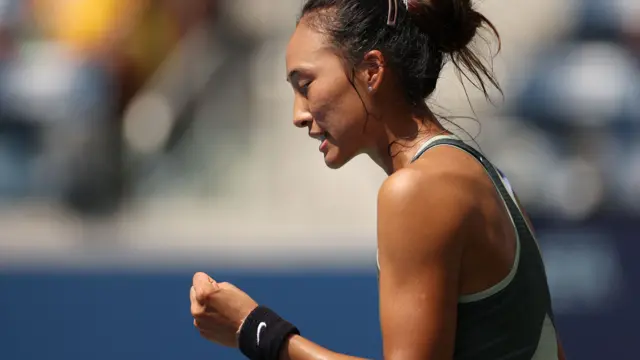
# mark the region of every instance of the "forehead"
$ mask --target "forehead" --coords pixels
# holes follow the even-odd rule
[[[314,28],[308,25],[304,18],[303,18],[296,28],[289,42],[286,53],[286,60],[288,69],[299,66],[304,63],[316,62],[321,57],[326,55],[333,54],[329,44],[325,35]]]

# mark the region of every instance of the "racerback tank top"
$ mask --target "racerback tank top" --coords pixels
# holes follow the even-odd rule
[[[511,271],[503,280],[491,287],[476,294],[459,297],[454,360],[558,360],[557,340],[549,290],[544,266],[541,254],[534,236],[517,204],[514,194],[505,176],[490,163],[480,152],[451,135],[435,136],[421,146],[411,162],[416,160],[429,149],[438,146],[451,146],[466,152],[473,157],[481,164],[492,181],[510,216],[516,232],[516,254]]]

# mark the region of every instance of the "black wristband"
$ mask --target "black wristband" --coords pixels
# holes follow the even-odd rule
[[[280,317],[273,311],[263,306],[259,306],[251,312],[245,320],[239,332],[238,339],[239,349],[245,356],[251,360],[278,360],[283,346],[291,335],[299,335],[300,333],[296,327]]]

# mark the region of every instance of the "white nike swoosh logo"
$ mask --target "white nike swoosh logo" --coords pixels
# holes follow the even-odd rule
[[[266,329],[267,325],[265,322],[261,322],[258,326],[257,331],[257,344],[259,347],[261,331],[264,329]]]

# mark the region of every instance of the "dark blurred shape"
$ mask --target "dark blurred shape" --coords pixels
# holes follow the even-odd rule
[[[541,130],[552,143],[558,167],[548,177],[550,182],[540,185],[547,189],[557,187],[559,176],[568,179],[573,185],[555,195],[560,207],[554,207],[552,201],[542,208],[543,213],[554,213],[567,219],[586,220],[600,213],[627,213],[640,214],[640,189],[636,184],[640,179],[640,169],[636,166],[629,166],[640,150],[636,145],[640,140],[640,65],[636,54],[626,46],[621,18],[624,11],[620,1],[608,2],[587,0],[579,2],[579,20],[571,35],[558,43],[552,44],[535,56],[534,65],[517,99],[512,105],[512,113],[530,123],[526,125]],[[582,169],[570,166],[580,163]]]

